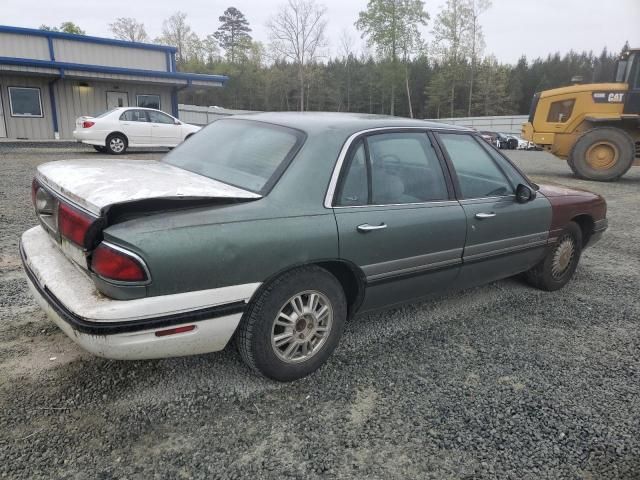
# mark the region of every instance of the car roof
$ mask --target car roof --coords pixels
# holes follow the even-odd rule
[[[436,122],[392,116],[354,113],[322,112],[266,112],[260,113],[237,115],[225,118],[259,121],[298,129],[310,133],[318,133],[329,130],[339,130],[344,133],[354,133],[364,130],[388,127],[422,127],[426,129],[442,129],[466,131],[473,132],[473,130],[463,127]]]

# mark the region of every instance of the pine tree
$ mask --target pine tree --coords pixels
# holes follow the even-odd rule
[[[213,36],[219,41],[221,47],[225,50],[228,59],[231,63],[235,63],[241,55],[249,48],[251,40],[249,23],[243,13],[235,7],[231,6],[226,9],[223,15],[218,18],[221,24]]]

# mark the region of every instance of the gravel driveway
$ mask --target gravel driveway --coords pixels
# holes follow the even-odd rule
[[[510,154],[534,180],[590,189],[605,195],[609,204],[610,228],[601,242],[585,253],[574,280],[562,292],[542,293],[513,278],[435,300],[349,321],[342,342],[327,365],[310,377],[292,384],[278,384],[251,375],[232,348],[217,354],[156,361],[123,362],[104,360],[85,353],[46,319],[29,296],[18,256],[18,236],[35,222],[28,193],[35,166],[46,160],[99,155],[81,147],[66,148],[22,146],[0,146],[0,478],[136,479],[161,478],[381,478],[527,478],[640,479],[640,300],[640,167],[615,184],[574,180],[565,164],[541,152],[514,152]],[[160,158],[162,152],[129,154],[130,158]]]

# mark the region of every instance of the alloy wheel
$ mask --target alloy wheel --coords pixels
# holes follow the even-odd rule
[[[298,363],[306,361],[315,355],[327,341],[333,322],[333,309],[329,300],[322,292],[310,290],[299,293],[290,298],[280,309],[273,323],[271,339],[272,348],[279,359],[287,363]]]

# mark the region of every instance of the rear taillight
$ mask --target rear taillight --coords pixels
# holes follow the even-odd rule
[[[108,280],[112,280],[124,282],[143,282],[149,279],[145,269],[140,261],[131,254],[126,252],[101,243],[95,250],[92,255],[91,264],[91,270],[99,276]]]
[[[95,125],[95,122],[91,121],[83,121],[82,126],[84,128],[90,128]]]
[[[88,234],[95,219],[63,202],[60,201],[58,211],[58,228],[61,235],[81,248],[88,248]]]

